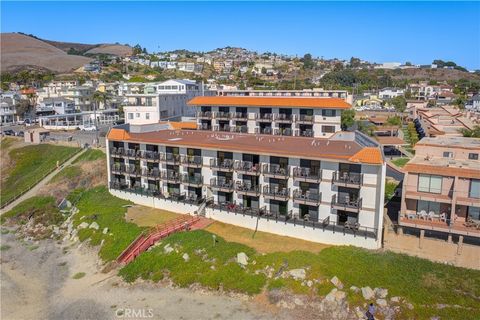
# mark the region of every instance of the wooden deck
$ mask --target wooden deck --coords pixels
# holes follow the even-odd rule
[[[472,227],[465,227],[465,221],[456,221],[453,225],[449,226],[446,222],[435,220],[434,221],[421,219],[409,219],[405,217],[401,217],[399,220],[399,225],[403,226],[416,228],[425,230],[429,230],[461,235],[475,237],[480,237],[480,230]]]

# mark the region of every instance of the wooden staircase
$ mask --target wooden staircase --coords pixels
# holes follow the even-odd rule
[[[202,219],[209,220],[198,216],[193,216],[185,215],[157,226],[148,231],[146,231],[139,235],[118,257],[116,261],[121,264],[127,264],[134,260],[138,255],[145,251],[158,241],[174,233],[185,230],[186,231],[190,230],[195,224],[199,223]]]

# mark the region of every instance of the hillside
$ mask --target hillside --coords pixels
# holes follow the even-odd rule
[[[462,79],[473,80],[480,81],[480,75],[459,70],[451,69],[406,69],[396,71],[398,70],[389,71],[393,79],[402,80],[426,80],[449,81],[454,81]]]
[[[64,51],[44,41],[39,40],[29,36],[16,33],[0,33],[1,47],[1,72],[14,72],[25,69],[34,70],[49,70],[55,73],[60,73],[69,72],[82,66],[92,60],[84,56],[69,55]]]
[[[87,51],[86,54],[110,54],[118,56],[125,56],[132,55],[133,51],[131,47],[123,45],[117,44],[104,44],[97,46]]]

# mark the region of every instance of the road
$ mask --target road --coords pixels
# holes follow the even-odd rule
[[[0,215],[11,210],[17,205],[23,201],[32,197],[36,195],[40,189],[44,186],[57,174],[70,164],[88,149],[83,149],[68,160],[62,165],[56,169],[42,180],[30,190],[8,205],[0,210]]]

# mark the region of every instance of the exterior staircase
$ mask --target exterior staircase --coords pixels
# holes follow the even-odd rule
[[[185,215],[155,227],[148,231],[146,231],[141,234],[120,254],[116,261],[121,264],[127,264],[134,260],[138,255],[145,251],[158,241],[172,234],[183,230],[188,231],[198,223],[203,225],[205,222],[201,220],[210,220],[197,215],[195,216]],[[194,229],[202,228],[200,226]]]

